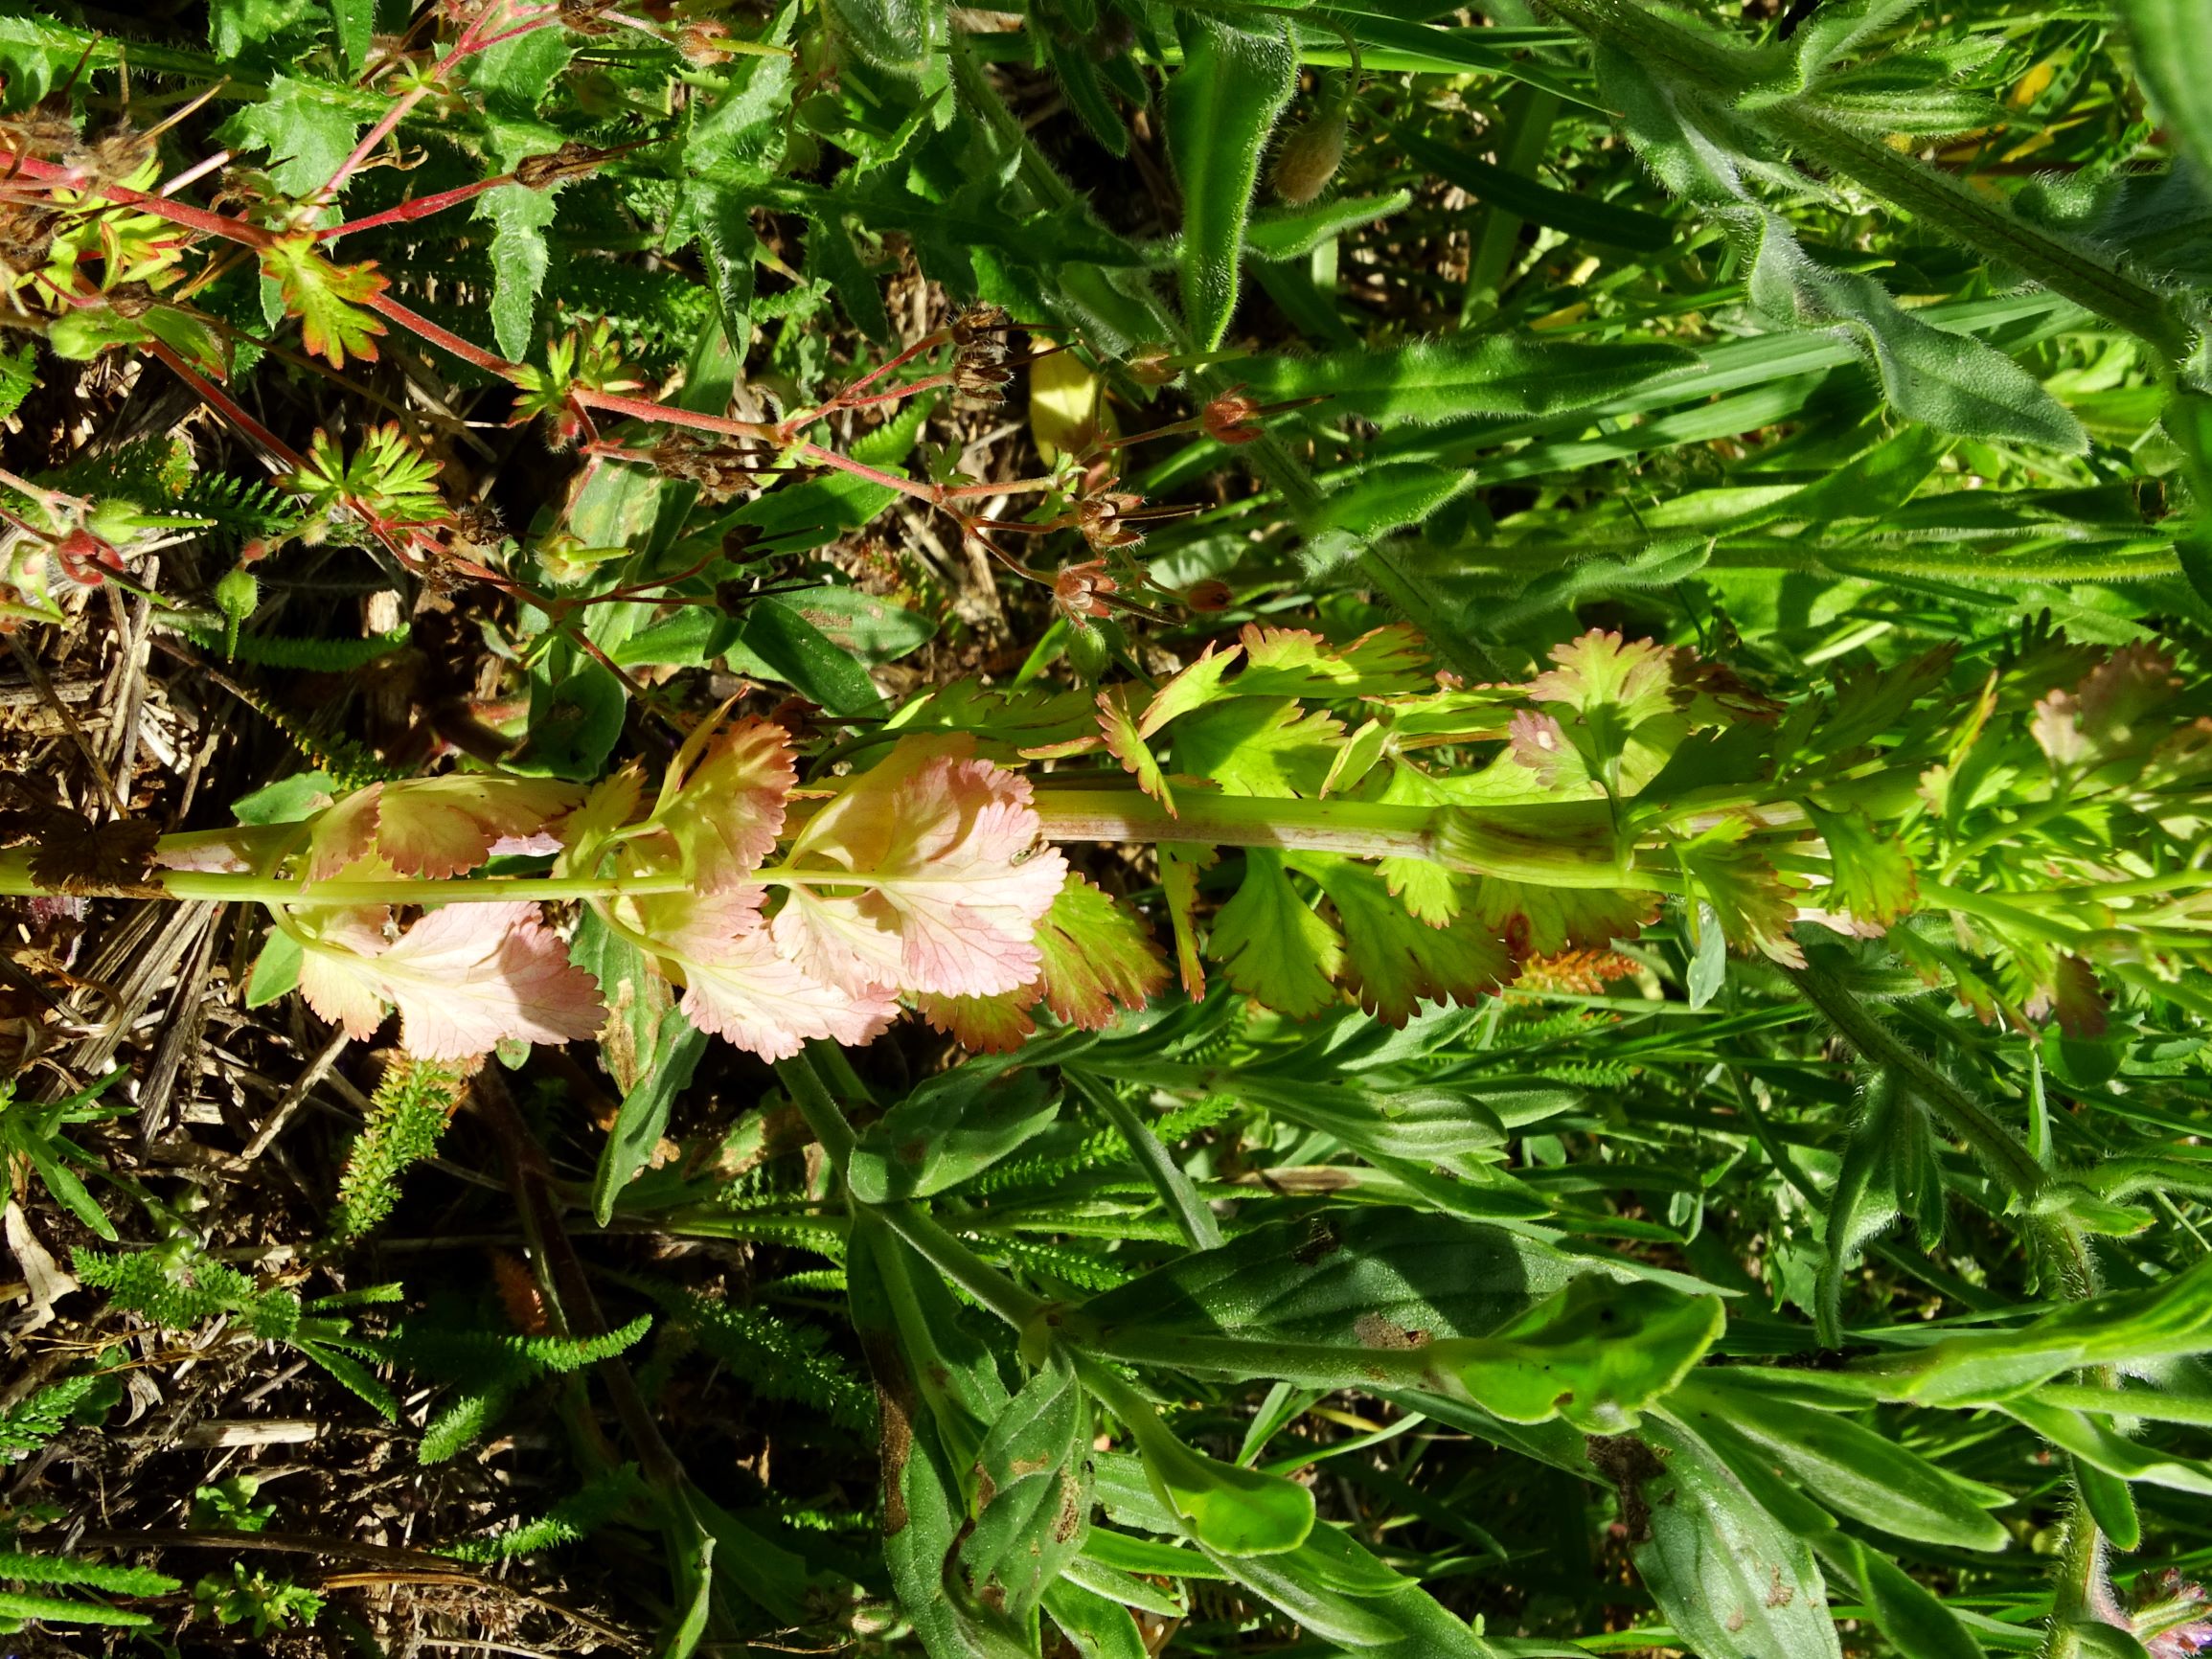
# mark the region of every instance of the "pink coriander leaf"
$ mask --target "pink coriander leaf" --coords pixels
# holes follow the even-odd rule
[[[300,993],[320,1018],[343,1028],[355,1041],[371,1038],[386,1017],[386,1005],[373,961],[390,947],[391,911],[385,906],[359,907],[296,907],[289,913],[311,931],[302,956],[299,983]]]
[[[402,1016],[402,1048],[422,1059],[459,1059],[487,1053],[507,1039],[552,1044],[595,1036],[604,1016],[592,977],[572,965],[560,938],[542,925],[536,903],[518,902],[451,904],[423,916],[394,944],[374,955],[348,948],[327,927],[304,954],[301,988],[312,1005],[358,1037],[373,1034],[386,1001]]]
[[[696,1025],[768,1060],[791,1057],[810,1039],[826,1039],[851,1045],[864,1044],[886,1030],[897,1012],[897,1002],[885,991],[850,992],[814,978],[779,953],[758,912],[764,893],[754,885],[697,899],[687,894],[626,900],[616,911],[626,927],[635,930],[663,971],[686,987],[680,1009]]]
[[[559,781],[475,774],[374,784],[346,797],[315,820],[305,875],[310,881],[331,878],[373,851],[400,875],[438,879],[460,875],[484,863],[497,844],[537,837],[583,799],[581,786]]]
[[[683,874],[702,893],[721,893],[741,884],[774,846],[783,826],[787,799],[797,779],[784,728],[759,718],[746,718],[720,729],[703,743],[696,733],[671,765],[655,812],[657,824],[676,843]]]
[[[806,824],[793,844],[787,868],[798,876],[773,924],[777,945],[813,977],[854,992],[875,988],[955,995],[991,995],[1020,988],[1038,973],[1037,925],[1060,892],[1066,866],[1057,850],[1036,848],[1039,828],[1026,781],[971,756],[969,739],[906,738],[874,769],[860,777]],[[842,873],[867,877],[867,885],[840,886]]]

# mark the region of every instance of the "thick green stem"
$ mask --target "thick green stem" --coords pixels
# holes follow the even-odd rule
[[[1819,968],[1785,969],[1798,989],[1869,1062],[1891,1067],[1958,1137],[1973,1148],[1993,1175],[2022,1197],[2033,1199],[2050,1184],[2051,1177],[2014,1136],[1893,1033],[1843,986]]]
[[[1746,52],[1732,51],[1670,22],[1635,0],[1544,0],[1548,10],[1585,34],[1630,55],[1664,77],[1731,107],[1732,116],[1764,131],[1825,170],[1848,179],[1916,217],[1927,229],[2004,264],[2151,343],[2176,363],[2188,357],[2192,329],[2165,296],[2124,272],[2098,250],[2043,230],[1960,181],[1890,148],[1881,135],[1859,130],[1802,97],[1765,102],[1745,99],[1762,78],[1765,67]]]
[[[904,1201],[867,1207],[907,1244],[969,1295],[1020,1331],[1032,1326],[1045,1310],[1048,1304],[1025,1290],[946,1230],[916,1204]],[[775,1068],[799,1113],[841,1175],[845,1170],[857,1138],[810,1059],[803,1055],[775,1062]]]

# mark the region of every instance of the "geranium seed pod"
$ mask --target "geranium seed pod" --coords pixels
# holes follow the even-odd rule
[[[1346,133],[1345,105],[1338,103],[1320,112],[1290,133],[1277,153],[1272,177],[1277,196],[1289,205],[1303,205],[1315,199],[1334,176],[1342,161]]]
[[[1228,584],[1220,579],[1208,578],[1194,583],[1183,595],[1185,604],[1192,610],[1205,613],[1216,612],[1226,608],[1233,601],[1234,595]]]

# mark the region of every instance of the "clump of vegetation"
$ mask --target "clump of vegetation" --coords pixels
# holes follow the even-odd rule
[[[137,20],[27,4],[1,17],[0,624],[19,680],[0,682],[0,1038],[20,1377],[0,1398],[0,1623],[133,1651],[855,1652],[971,1659],[1261,1654],[2179,1659],[2212,1646],[2205,1116],[2212,1100],[2211,17],[2198,0],[1932,11],[1892,0],[1727,8],[1572,0],[1464,9],[1042,0],[1013,13],[879,0],[777,9],[741,0],[214,0]]]

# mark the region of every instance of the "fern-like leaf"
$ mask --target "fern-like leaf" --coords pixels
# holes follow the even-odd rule
[[[873,1392],[841,1357],[824,1351],[826,1332],[762,1308],[742,1307],[696,1294],[647,1286],[705,1352],[711,1355],[761,1396],[807,1404],[845,1427],[864,1431],[874,1420]]]
[[[111,1565],[73,1557],[41,1555],[12,1550],[0,1550],[0,1579],[52,1586],[79,1586],[125,1595],[159,1596],[180,1589],[181,1581],[144,1567]]]
[[[467,1539],[435,1552],[449,1557],[476,1564],[493,1564],[584,1539],[647,1492],[633,1466],[625,1464],[588,1483],[577,1492],[556,1504],[541,1517],[490,1537]]]
[[[233,642],[222,628],[188,624],[181,630],[201,648],[220,651],[231,659],[258,666],[301,672],[340,673],[355,670],[407,648],[412,631],[406,626],[364,639],[303,639],[267,635],[240,634]]]
[[[378,1084],[364,1127],[350,1148],[338,1193],[338,1212],[332,1231],[333,1243],[344,1245],[364,1237],[388,1216],[399,1200],[400,1178],[409,1168],[433,1154],[466,1086],[466,1075],[456,1066],[401,1057],[388,1067]]]
[[[94,1370],[46,1385],[0,1413],[0,1451],[26,1451],[43,1444],[76,1421],[104,1410],[121,1398],[121,1385],[112,1374]]]

